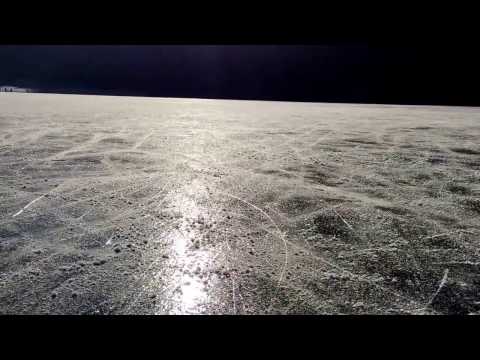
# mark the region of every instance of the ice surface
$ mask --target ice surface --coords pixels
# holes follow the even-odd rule
[[[479,108],[300,103],[1,93],[0,106],[0,313],[146,314],[211,313],[231,314],[274,313],[476,313],[479,309],[479,273],[480,115]]]

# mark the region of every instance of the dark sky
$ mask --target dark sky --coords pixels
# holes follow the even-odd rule
[[[467,46],[441,45],[424,46],[393,45],[388,46],[378,45],[341,43],[321,46],[265,45],[205,46],[197,45],[131,46],[28,46],[0,45],[0,85],[13,85],[37,88],[43,91],[98,93],[121,95],[248,99],[276,100],[423,104],[480,105],[480,92],[475,89],[480,79],[478,67],[480,58]]]

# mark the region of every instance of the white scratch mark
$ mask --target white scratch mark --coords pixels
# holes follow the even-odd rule
[[[112,238],[113,240],[114,235],[110,236],[110,237],[105,244],[107,246],[111,244],[112,242]]]
[[[435,299],[447,282],[449,270],[448,267],[446,270],[445,268],[444,274],[438,288],[425,307],[424,306],[424,311],[429,307],[431,306]]]
[[[234,315],[238,314],[237,313],[236,306],[235,289],[235,284],[234,277],[232,274],[231,278],[232,284],[232,291],[233,303],[233,307]]]
[[[349,229],[353,231],[354,230],[352,226],[337,212],[335,208],[332,208],[336,215],[341,219],[343,223],[345,223]]]
[[[221,193],[224,195],[228,196],[244,203],[252,207],[258,211],[262,214],[274,225],[277,230],[278,234],[278,237],[283,241],[285,253],[285,260],[283,268],[278,281],[280,283],[283,279],[284,274],[286,270],[288,262],[288,251],[287,242],[284,237],[282,232],[278,226],[273,220],[265,211],[253,204],[234,195],[233,195],[226,193]]]
[[[153,135],[153,131],[151,132],[147,135],[134,146],[134,149],[136,149],[143,145],[144,142]]]
[[[35,199],[29,203],[16,213],[12,216],[15,217],[16,217],[21,214],[32,205],[36,202],[45,197],[48,194],[44,194]]]

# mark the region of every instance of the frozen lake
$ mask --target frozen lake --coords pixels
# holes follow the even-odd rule
[[[301,103],[0,93],[0,314],[22,313],[79,314],[223,314],[475,313],[480,310],[480,216],[480,113],[479,108]]]

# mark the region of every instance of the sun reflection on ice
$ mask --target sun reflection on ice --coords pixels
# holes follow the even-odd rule
[[[208,257],[203,256],[203,259],[199,259],[196,256],[194,261],[186,261],[190,266],[187,265],[187,268],[179,271],[182,271],[179,282],[179,286],[177,290],[179,294],[179,300],[174,307],[173,313],[181,314],[182,313],[198,313],[202,311],[208,299],[208,295],[206,285],[199,275],[202,270],[201,265],[208,265]],[[197,270],[191,268],[197,266]]]
[[[212,262],[213,254],[205,248],[205,241],[204,236],[210,227],[213,220],[207,208],[200,206],[197,200],[207,197],[208,193],[203,185],[197,181],[192,183],[177,196],[174,203],[175,209],[181,215],[175,228],[169,235],[169,242],[171,246],[171,264],[174,270],[170,280],[173,291],[171,299],[170,314],[194,314],[204,312],[209,296],[207,289],[209,268]]]

